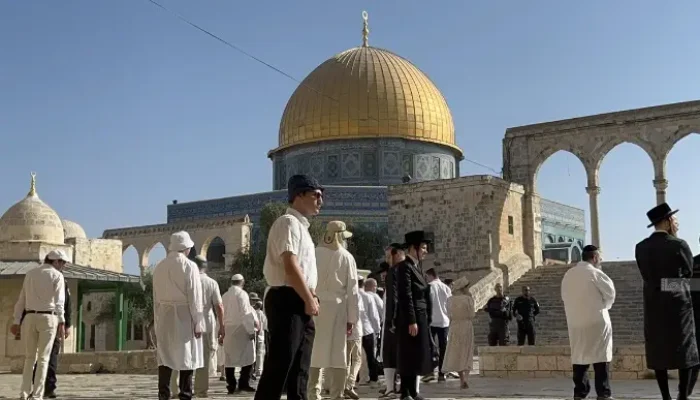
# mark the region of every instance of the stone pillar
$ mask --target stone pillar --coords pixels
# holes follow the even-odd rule
[[[668,186],[668,182],[666,179],[660,178],[662,179],[657,179],[653,180],[653,183],[656,190],[656,197],[657,205],[661,204],[665,202],[666,202],[666,190]]]
[[[527,185],[523,199],[524,208],[523,217],[523,241],[524,251],[531,259],[533,264],[531,268],[536,268],[542,265],[543,261],[542,246],[542,235],[540,222],[541,218],[540,199],[538,194],[534,192],[534,185]]]
[[[600,186],[587,186],[586,190],[589,196],[589,202],[591,225],[591,240],[593,245],[600,248],[599,218],[598,205],[598,196],[600,193]]]
[[[235,254],[229,253],[225,253],[223,254],[224,260],[224,270],[227,271],[231,271],[235,258]]]

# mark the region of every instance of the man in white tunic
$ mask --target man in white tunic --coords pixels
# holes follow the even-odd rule
[[[251,304],[256,313],[259,324],[259,328],[256,335],[256,354],[255,369],[253,375],[253,379],[259,378],[262,372],[263,362],[266,352],[266,345],[265,347],[266,340],[267,320],[262,308],[262,302],[257,293],[251,293],[249,295]]]
[[[64,277],[60,271],[70,259],[62,249],[49,252],[45,258],[44,264],[27,272],[22,287],[18,300],[14,308],[14,323],[11,327],[11,333],[16,336],[21,333],[21,337],[24,342],[25,352],[25,358],[20,395],[20,399],[25,400],[29,398],[40,400],[43,398],[50,354],[56,337],[65,338],[64,306],[65,298],[65,282]],[[25,317],[22,321],[22,314],[26,312]]]
[[[244,278],[241,274],[235,274],[232,278],[230,287],[223,297],[225,313],[224,324],[226,334],[223,342],[225,354],[225,372],[228,394],[234,394],[237,389],[243,392],[256,392],[250,384],[251,372],[256,359],[256,345],[255,336],[259,325],[256,312],[251,305],[248,293],[243,290]],[[239,382],[235,377],[235,368],[241,368]]]
[[[561,283],[561,295],[565,307],[571,351],[571,361],[573,365],[574,399],[585,399],[590,391],[587,370],[592,363],[595,374],[595,387],[598,399],[611,399],[611,391],[609,377],[609,364],[613,356],[612,327],[608,310],[612,307],[616,294],[613,282],[600,268],[602,260],[601,254],[595,246],[589,245],[583,248],[582,261],[567,271]]]
[[[187,232],[181,231],[171,235],[167,257],[157,264],[153,273],[153,294],[155,333],[157,340],[156,354],[159,367],[158,388],[159,400],[169,400],[171,392],[170,381],[173,370],[179,371],[179,400],[190,400],[193,394],[192,385],[193,371],[204,366],[203,344],[201,339],[202,333],[206,331],[203,310],[202,283],[197,265],[187,257],[194,244]]]
[[[324,378],[330,381],[330,400],[340,400],[344,399],[345,380],[347,373],[347,356],[346,351],[348,334],[358,321],[358,284],[356,262],[351,253],[346,250],[347,239],[353,236],[346,228],[346,224],[340,221],[331,221],[327,225],[322,243],[316,248],[316,257],[318,273],[318,282],[316,293],[319,299],[320,311],[318,316],[314,318],[317,332],[312,351],[309,385],[309,400],[321,400],[321,384],[320,377],[322,368]]]

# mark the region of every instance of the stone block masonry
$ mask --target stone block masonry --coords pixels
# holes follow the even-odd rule
[[[59,356],[58,369],[58,374],[77,373],[90,373],[145,374],[152,375],[157,373],[158,366],[157,364],[155,350],[135,350],[133,351],[112,351],[96,352],[64,353]],[[23,368],[24,356],[16,356],[11,358],[10,369],[12,373],[21,373]]]
[[[569,346],[507,346],[503,347],[478,347],[480,376],[512,379],[535,378],[572,377],[572,368]],[[616,380],[643,379],[654,379],[654,372],[647,369],[643,344],[615,347],[610,369],[611,373],[611,378]],[[593,371],[592,366],[589,370],[589,377],[593,379]]]

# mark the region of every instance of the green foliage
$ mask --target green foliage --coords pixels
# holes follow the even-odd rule
[[[379,232],[362,226],[348,226],[348,230],[353,233],[353,237],[348,240],[348,249],[354,256],[358,269],[364,269],[374,271],[378,265],[377,260],[383,258],[385,248],[389,241],[388,232],[383,231]]]
[[[142,287],[137,285],[129,285],[124,287],[124,297],[127,314],[132,323],[147,325],[153,324],[153,278],[150,270],[147,270],[142,277]],[[117,301],[116,296],[112,296],[102,307],[99,311],[95,319],[98,324],[114,320],[117,307]]]

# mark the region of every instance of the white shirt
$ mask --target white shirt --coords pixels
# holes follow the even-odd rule
[[[314,244],[308,229],[310,225],[307,218],[292,208],[287,208],[286,214],[279,217],[273,224],[270,230],[267,243],[266,255],[263,268],[263,273],[269,287],[287,286],[285,267],[282,258],[282,253],[289,252],[296,255],[305,282],[308,288],[315,290],[317,283],[317,270]]]
[[[360,316],[360,320],[354,324],[352,330],[351,335],[349,335],[347,340],[357,340],[361,339],[364,334],[363,329],[362,319],[362,315],[365,314],[364,303],[360,294],[357,298],[358,306],[358,312]]]
[[[384,303],[382,299],[376,292],[370,291],[371,292],[366,292],[370,297],[373,301],[378,311],[378,313],[381,323],[384,319],[384,316],[385,312],[384,307]]]
[[[376,303],[375,302],[370,294],[361,289],[359,293],[363,303],[364,312],[360,312],[360,319],[362,324],[362,328],[364,336],[375,333],[379,333],[381,329],[380,326],[380,318]]]
[[[65,282],[63,274],[50,264],[42,264],[42,265],[27,272],[24,279],[22,288],[14,309],[14,323],[18,325],[20,324],[22,316],[24,310],[41,311],[52,311],[56,313],[58,318],[59,323],[65,323],[64,315],[65,293]]]
[[[436,279],[429,283],[430,287],[430,293],[432,305],[432,311],[431,309],[432,317],[431,326],[442,328],[449,327],[450,321],[447,312],[447,299],[451,297],[452,295],[451,289],[439,279]]]
[[[245,325],[246,329],[251,333],[251,321],[258,321],[257,313],[250,304],[248,293],[239,286],[231,286],[227,292],[223,295],[224,313],[224,326],[232,326]],[[252,330],[254,333],[254,328]]]
[[[215,317],[213,312],[213,308],[221,304],[222,304],[222,297],[220,293],[219,286],[217,282],[206,274],[207,273],[200,272],[200,278],[202,286],[203,311],[205,322],[205,332],[213,332],[215,328]]]

